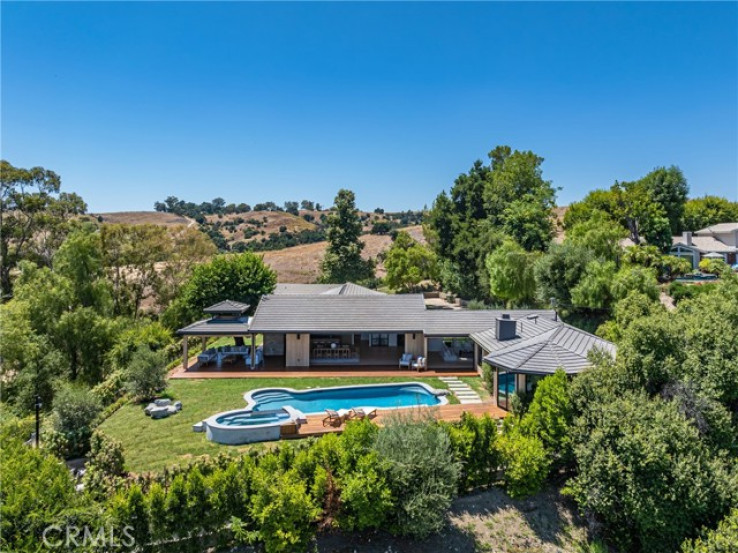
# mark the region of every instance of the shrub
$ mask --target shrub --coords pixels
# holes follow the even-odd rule
[[[99,400],[102,405],[107,407],[122,397],[125,393],[125,380],[124,371],[117,370],[113,372],[101,382],[92,388],[92,392]]]
[[[90,390],[64,383],[60,388],[53,401],[52,422],[53,430],[61,435],[67,443],[66,449],[61,451],[65,457],[84,455],[89,449],[89,443],[92,432],[102,408],[100,401]]]
[[[494,381],[494,375],[495,371],[493,367],[484,361],[482,364],[482,379],[487,390],[493,395],[495,391],[494,388],[495,384]]]
[[[158,482],[154,482],[149,489],[146,499],[147,507],[149,515],[149,534],[153,542],[163,541],[170,536],[167,531],[167,523],[166,496],[163,488]]]
[[[676,304],[680,303],[682,300],[695,298],[701,295],[710,293],[716,289],[718,285],[715,283],[691,284],[686,284],[675,281],[670,283],[668,289],[669,294],[673,299]]]
[[[681,549],[683,553],[734,553],[738,548],[738,508],[734,508],[726,518],[721,521],[716,529],[705,532],[703,536],[693,541],[688,541],[683,544]]]
[[[172,343],[172,337],[170,332],[160,322],[148,322],[144,323],[139,323],[125,330],[117,337],[116,342],[111,350],[109,355],[112,366],[116,369],[120,370],[124,369],[129,365],[135,354],[142,346],[147,346],[152,350],[157,351],[162,350]]]
[[[266,553],[276,553],[286,551],[304,551],[315,532],[314,523],[321,512],[307,492],[305,484],[299,479],[294,471],[276,474],[259,466],[254,474],[254,490],[252,495],[250,512],[257,525],[259,538],[264,544]]]
[[[514,429],[510,432],[501,436],[497,441],[497,445],[504,471],[504,479],[507,492],[512,498],[528,496],[539,491],[548,474],[551,461],[542,441],[536,437],[523,435],[518,429]]]
[[[715,523],[725,513],[734,490],[734,483],[726,472],[725,459],[714,455],[700,440],[698,429],[681,415],[676,404],[658,399],[650,399],[643,393],[617,394],[615,400],[591,403],[576,425],[574,436],[578,474],[570,483],[571,493],[585,512],[596,517],[603,525],[605,535],[621,549],[659,552],[674,551],[684,538],[701,526]]]
[[[145,400],[154,396],[157,392],[166,386],[166,361],[163,352],[157,352],[153,351],[147,346],[141,346],[136,351],[132,357],[125,371],[125,375],[126,389],[133,397]]]
[[[355,470],[348,474],[342,482],[341,495],[341,509],[339,517],[339,526],[349,531],[363,531],[371,528],[376,529],[382,528],[393,508],[393,499],[391,490],[382,472],[381,464],[375,452],[361,457],[358,462]]]
[[[704,272],[711,274],[720,275],[729,271],[730,271],[730,267],[727,265],[723,259],[717,259],[703,258],[699,263],[699,269]]]
[[[26,447],[19,439],[3,440],[0,452],[0,474],[2,474],[2,489],[0,493],[0,551],[37,551],[40,543],[42,531],[49,525],[57,523],[64,509],[75,505],[76,500],[73,482],[68,469],[59,459],[42,450]]]
[[[552,375],[543,379],[539,382],[527,412],[521,421],[520,427],[522,432],[527,435],[539,438],[550,456],[557,456],[564,464],[571,459],[571,444],[569,434],[573,416],[573,411],[569,395],[569,379],[563,370],[559,369]]]
[[[127,540],[119,542],[122,548],[129,551],[139,551],[147,545],[150,540],[148,511],[146,502],[140,487],[134,484],[127,489],[122,489],[114,496],[110,505],[111,515],[119,528],[128,527],[128,534],[133,538],[132,542],[126,547]]]
[[[0,404],[0,443],[4,443],[9,440],[16,439],[23,441],[28,440],[35,431],[35,417],[31,416],[20,418],[9,413],[6,405]]]
[[[461,471],[459,481],[459,491],[463,492],[479,486],[491,485],[496,480],[496,473],[499,467],[499,458],[495,444],[498,432],[496,423],[488,415],[478,418],[465,412],[458,423],[444,423],[443,426],[448,433],[455,458],[460,461]]]
[[[86,490],[96,497],[101,499],[111,494],[120,484],[122,479],[125,475],[123,448],[120,442],[109,437],[97,429],[92,435],[90,442],[90,451],[83,480]]]
[[[395,413],[378,433],[374,448],[381,460],[387,462],[387,479],[396,504],[392,522],[392,530],[401,535],[424,538],[442,528],[446,512],[457,490],[460,471],[459,463],[453,456],[450,440],[445,430],[430,420]]]

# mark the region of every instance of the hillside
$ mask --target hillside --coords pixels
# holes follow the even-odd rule
[[[255,211],[246,213],[207,216],[206,220],[209,226],[218,230],[224,237],[230,248],[240,242],[249,242],[262,239],[281,232],[296,233],[307,231],[320,231],[320,226],[314,222],[305,220],[304,215],[309,214],[315,222],[328,212],[308,211],[300,211],[300,217],[281,211]],[[277,250],[261,252],[266,263],[276,271],[280,282],[312,283],[317,280],[320,270],[320,266],[326,246],[326,241],[318,241]],[[134,212],[91,213],[89,215],[104,224],[152,224],[170,227],[181,225],[197,225],[196,221],[187,217],[164,212],[148,211]],[[389,235],[364,234],[361,239],[366,245],[363,253],[365,258],[376,258],[380,252],[388,250],[392,241]],[[375,222],[386,220],[383,215],[372,213],[360,212],[365,232],[369,231]],[[425,243],[421,225],[402,228],[421,243]],[[377,276],[384,276],[384,269],[380,262],[377,268]]]
[[[272,269],[276,271],[280,282],[312,283],[317,280],[320,270],[320,266],[326,246],[326,241],[309,244],[305,244],[276,251],[264,252],[264,260]],[[362,236],[362,240],[366,245],[362,255],[366,258],[376,258],[380,252],[389,249],[392,240],[389,235],[374,235],[368,234]],[[417,225],[403,229],[421,243],[425,243],[421,226]],[[384,270],[380,263],[377,269],[377,276],[384,277]]]
[[[186,217],[170,213],[151,211],[132,211],[130,212],[90,213],[89,216],[95,218],[104,224],[126,224],[137,225],[150,224],[170,227],[173,226],[185,225],[187,226],[195,224],[194,220]]]

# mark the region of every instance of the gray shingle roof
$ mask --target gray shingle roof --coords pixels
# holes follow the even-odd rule
[[[423,316],[423,328],[426,335],[447,337],[456,336],[468,336],[475,333],[479,333],[495,327],[495,321],[503,314],[510,314],[513,319],[521,319],[525,320],[529,317],[536,317],[553,321],[557,314],[552,310],[427,310]]]
[[[308,284],[286,283],[277,283],[274,291],[272,295],[295,295],[320,294],[334,289],[340,286],[335,284]]]
[[[249,329],[248,318],[243,317],[235,319],[222,319],[214,318],[198,321],[177,331],[177,335],[194,336],[228,336],[245,335],[249,333]]]
[[[385,296],[386,294],[350,282],[339,286],[339,287],[322,293],[326,295],[330,294],[346,296],[346,295],[361,296]]]
[[[703,234],[722,233],[729,233],[738,230],[738,222],[730,222],[726,223],[721,223],[710,226],[700,230],[696,231],[695,234],[699,235]]]
[[[243,303],[230,300],[224,300],[204,309],[204,313],[217,314],[241,314],[245,312],[249,309],[250,305]]]
[[[366,296],[387,295],[383,293],[350,282],[343,284],[306,284],[278,283],[274,291],[273,295],[315,295],[319,294],[330,295],[355,295]]]
[[[547,321],[539,321],[537,325],[528,325],[521,330],[519,339],[504,341],[496,341],[496,346],[484,359],[494,365],[503,369],[524,373],[553,373],[558,368],[562,368],[569,374],[577,373],[590,366],[588,355],[591,350],[598,348],[612,355],[616,354],[614,344],[564,323],[551,323]]]
[[[338,295],[334,294],[300,295],[269,295],[263,297],[253,317],[251,328],[252,332],[266,332],[291,333],[298,332],[329,333],[352,332],[421,332],[423,328],[423,315],[425,311],[423,296],[419,294],[395,295]]]
[[[672,238],[672,245],[675,246],[679,245],[684,248],[690,248],[702,252],[716,252],[729,253],[738,251],[738,248],[728,245],[712,236],[692,236],[692,245],[688,246],[682,236],[676,236]]]

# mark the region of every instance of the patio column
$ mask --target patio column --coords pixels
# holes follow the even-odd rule
[[[205,351],[207,343],[207,337],[205,336],[204,335],[201,339],[201,350],[204,351]]]
[[[183,339],[183,367],[185,371],[188,369],[188,339],[186,335]]]
[[[250,349],[251,357],[251,366],[252,370],[255,369],[255,338],[253,333],[249,336],[251,336],[251,345]]]
[[[474,366],[475,370],[479,371],[479,348],[478,344],[474,341],[473,350],[473,358]]]

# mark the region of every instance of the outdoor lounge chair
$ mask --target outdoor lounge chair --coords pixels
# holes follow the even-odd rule
[[[244,361],[245,365],[249,368],[254,369],[262,364],[263,364],[263,350],[261,346],[260,346],[255,349],[254,359],[255,361],[254,366],[251,366],[251,359],[250,352],[244,356]]]
[[[412,364],[413,355],[410,353],[403,353],[399,361],[399,368],[405,367],[410,368]]]
[[[323,426],[333,426],[335,423],[342,424],[349,414],[344,410],[337,410],[325,409],[327,416],[323,420]]]
[[[417,361],[412,364],[412,368],[417,370],[418,371],[425,370],[427,367],[426,362],[426,358],[424,357],[418,357]]]
[[[349,419],[358,419],[371,418],[376,415],[376,408],[360,407],[350,409],[349,414]]]
[[[217,359],[217,354],[216,350],[211,348],[212,349],[207,349],[201,352],[198,356],[198,361],[201,365],[205,365],[211,363]]]

